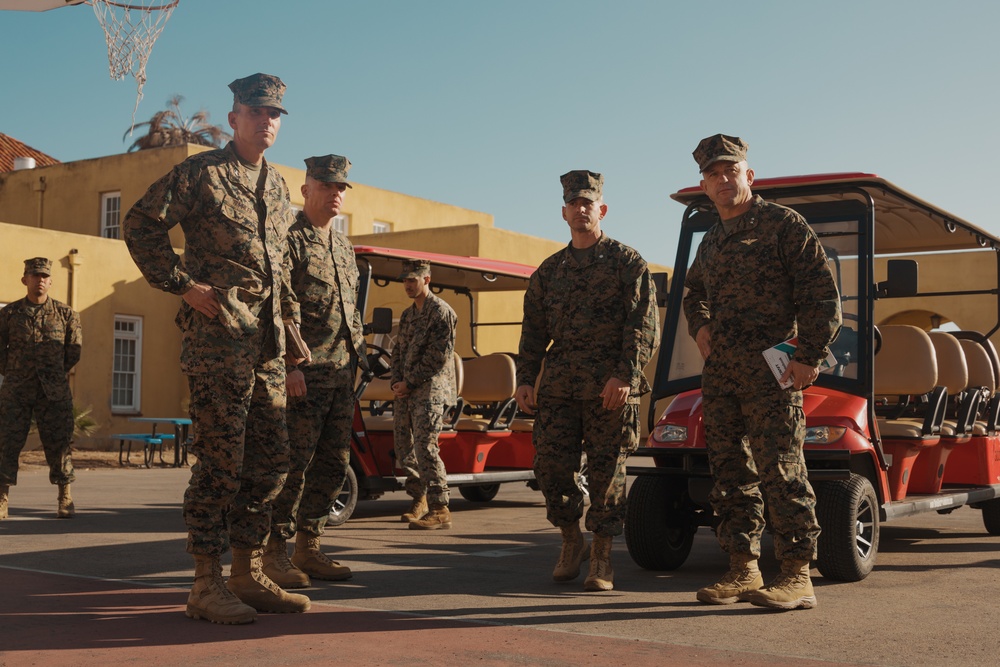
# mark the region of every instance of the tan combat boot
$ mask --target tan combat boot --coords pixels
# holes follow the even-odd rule
[[[9,485],[0,485],[0,520],[8,518],[9,490]]]
[[[560,528],[563,539],[560,555],[552,575],[554,580],[558,582],[565,582],[575,580],[579,575],[582,561],[586,560],[589,556],[589,550],[578,523]]]
[[[194,619],[204,619],[214,623],[225,624],[244,624],[253,622],[256,617],[256,611],[239,600],[223,583],[221,566],[218,556],[195,555],[195,580],[188,599],[185,613],[187,617]]]
[[[293,564],[289,559],[287,551],[286,540],[280,536],[272,533],[265,548],[262,558],[262,568],[265,575],[283,589],[292,589],[309,587],[311,583],[308,575]]]
[[[609,536],[601,536],[595,534],[592,542],[589,573],[584,583],[584,591],[608,591],[613,589],[613,583],[614,573],[610,561],[610,557],[613,538]]]
[[[226,587],[242,601],[260,612],[289,613],[306,612],[310,607],[310,599],[304,595],[287,593],[265,575],[262,570],[262,546],[250,549],[233,549],[233,559],[230,576]]]
[[[410,522],[419,520],[426,516],[429,511],[426,496],[421,496],[417,498],[414,498],[409,511],[401,515],[401,522]]]
[[[752,593],[748,599],[753,605],[781,610],[810,609],[816,607],[816,600],[809,572],[810,560],[783,560],[780,574],[771,584]]]
[[[60,484],[58,487],[58,501],[57,518],[72,518],[75,513],[75,505],[71,496],[69,484]]]
[[[291,563],[301,571],[310,576],[317,579],[331,581],[342,581],[352,578],[352,573],[350,568],[330,559],[321,551],[320,538],[298,530]]]
[[[756,558],[747,554],[732,554],[730,558],[730,568],[717,583],[697,590],[696,598],[703,603],[723,605],[735,603],[739,601],[748,601],[751,594],[763,586],[763,582]]]
[[[411,521],[409,525],[409,529],[426,530],[449,529],[452,527],[451,515],[448,506],[443,504],[435,503],[430,505],[430,510],[422,519]]]

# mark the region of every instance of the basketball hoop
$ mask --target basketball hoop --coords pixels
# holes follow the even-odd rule
[[[105,35],[108,51],[110,78],[121,81],[130,73],[137,83],[137,97],[132,116],[133,128],[136,110],[142,98],[142,90],[146,79],[145,68],[153,46],[180,0],[137,0],[131,3],[124,3],[107,0],[89,0]]]

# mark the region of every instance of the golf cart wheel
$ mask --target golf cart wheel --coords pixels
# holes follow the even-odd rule
[[[849,479],[824,482],[816,485],[817,504],[816,515],[822,531],[818,541],[818,553],[817,566],[821,574],[828,579],[851,582],[863,580],[873,569],[878,551],[879,537],[879,507],[877,497],[868,479],[853,473]]]
[[[494,499],[498,493],[500,488],[500,484],[482,484],[484,485],[466,486],[460,486],[459,491],[463,498],[472,502],[488,502]]]
[[[697,526],[692,512],[682,506],[683,488],[677,482],[665,477],[647,476],[638,476],[633,482],[629,493],[624,530],[628,551],[634,562],[644,569],[655,570],[673,570],[679,568],[686,560],[691,551]]]
[[[357,476],[352,467],[348,466],[341,492],[335,500],[327,519],[327,526],[339,526],[346,522],[354,512],[359,498],[359,492]]]
[[[980,504],[982,510],[983,522],[987,532],[991,535],[1000,535],[1000,499],[993,499]]]

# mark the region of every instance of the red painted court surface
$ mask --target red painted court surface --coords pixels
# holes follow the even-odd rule
[[[728,562],[711,533],[699,530],[690,559],[674,573],[642,570],[631,559],[623,539],[614,543],[615,591],[585,594],[581,580],[560,585],[550,580],[560,543],[559,533],[547,523],[540,493],[506,484],[495,500],[481,504],[454,497],[452,531],[410,531],[398,518],[410,505],[403,493],[360,503],[354,518],[323,536],[323,550],[353,569],[354,577],[348,582],[318,582],[303,591],[313,602],[311,611],[298,615],[263,615],[247,626],[224,626],[188,619],[183,613],[194,564],[186,552],[181,500],[189,470],[124,468],[80,469],[73,490],[78,515],[72,520],[55,520],[55,492],[44,469],[25,467],[11,493],[10,519],[0,522],[0,667],[60,665],[383,665],[387,666],[494,665],[691,665],[873,665],[899,667],[994,667],[996,663],[995,616],[983,598],[1000,590],[1000,539],[984,536],[979,512],[966,508],[946,517],[916,517],[892,524],[884,531],[879,566],[865,581],[847,585],[826,581],[813,570],[818,608],[781,614],[742,604],[721,607],[697,603],[693,592],[720,577]],[[760,562],[767,578],[778,570],[770,553]]]
[[[170,665],[283,665],[287,664],[402,665],[586,665],[610,660],[623,665],[744,665],[748,667],[783,664],[773,657],[679,646],[664,643],[462,622],[448,619],[340,608],[321,604],[302,615],[261,615],[253,625],[225,626],[189,620],[182,614],[186,590],[133,586],[117,582],[0,568],[0,586],[5,593],[0,625],[2,666],[33,665],[101,666],[131,664]],[[789,665],[827,665],[831,662],[788,660]]]

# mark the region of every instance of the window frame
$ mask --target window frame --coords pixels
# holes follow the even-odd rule
[[[105,192],[101,193],[100,216],[100,237],[119,240],[122,238],[121,190]],[[115,220],[115,226],[109,225],[109,216],[113,213]],[[113,200],[118,204],[113,212],[108,205]],[[113,230],[113,235],[108,234]]]
[[[138,316],[115,314],[114,319],[112,357],[112,374],[110,392],[110,406],[112,414],[127,414],[140,413],[141,407],[143,316]],[[119,341],[134,341],[135,345],[132,355],[135,359],[132,371],[118,369],[118,362],[119,356],[125,356],[119,354]],[[118,382],[119,376],[131,374],[132,380],[131,389],[119,387]],[[117,403],[118,393],[131,390],[131,400],[129,404]],[[118,329],[118,323],[130,323],[134,325],[132,333]]]

